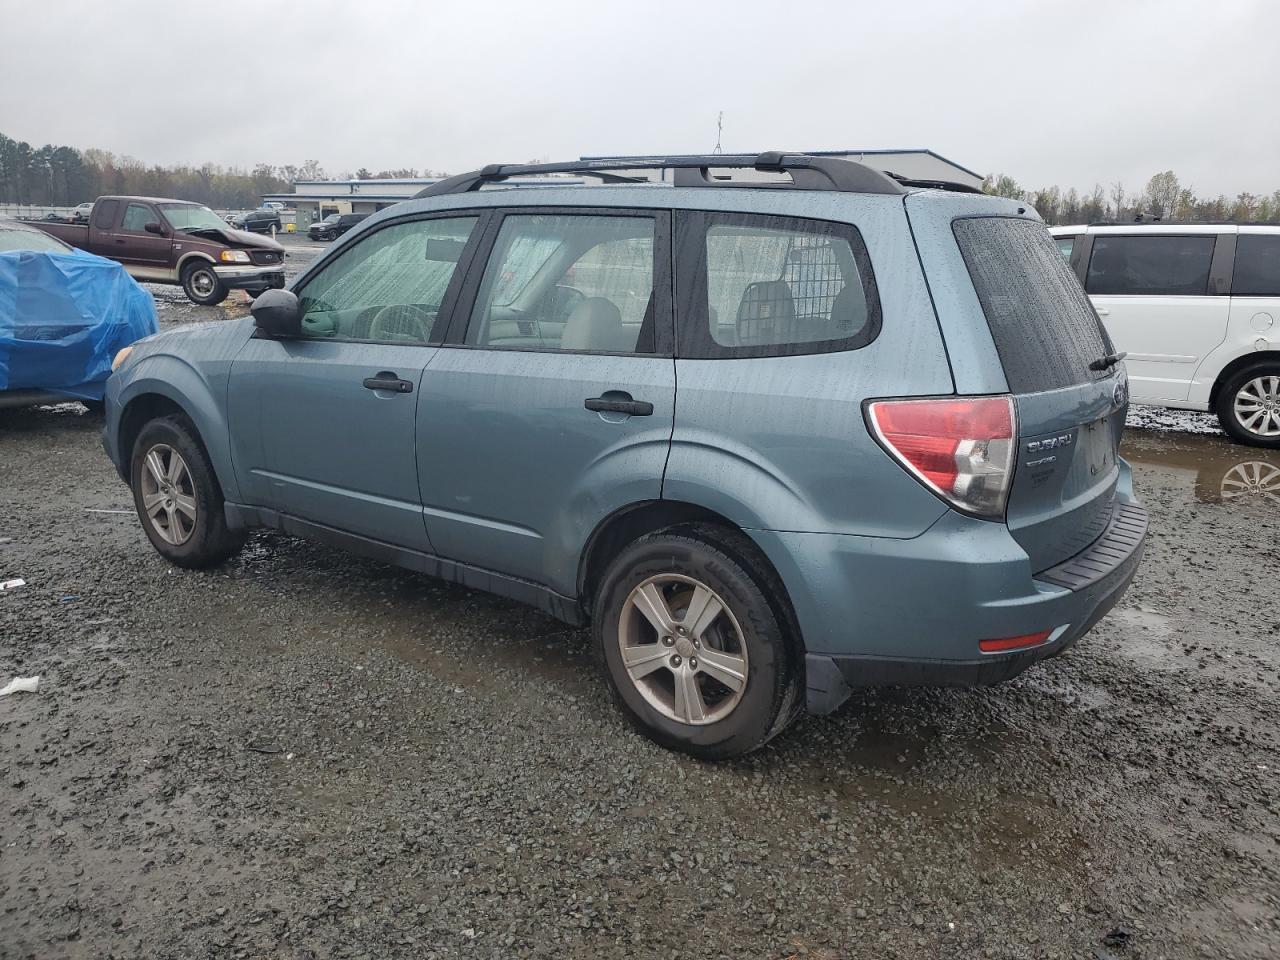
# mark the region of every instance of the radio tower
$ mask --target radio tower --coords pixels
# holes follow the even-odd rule
[[[717,127],[717,138],[715,146],[713,150],[713,155],[719,155],[723,153],[721,142],[722,129],[723,125],[723,111],[718,112]]]

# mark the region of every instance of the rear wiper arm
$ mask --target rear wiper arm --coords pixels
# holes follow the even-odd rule
[[[1125,359],[1127,356],[1127,352],[1116,352],[1104,356],[1089,363],[1089,369],[1095,371],[1102,371],[1106,370]]]

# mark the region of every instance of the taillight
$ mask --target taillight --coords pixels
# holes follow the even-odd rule
[[[877,401],[867,406],[871,428],[886,450],[926,486],[956,508],[986,518],[1003,518],[1012,475],[1015,434],[1015,411],[1011,396]]]

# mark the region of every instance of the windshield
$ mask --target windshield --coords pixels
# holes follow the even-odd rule
[[[161,204],[159,208],[174,229],[186,231],[204,229],[221,229],[227,225],[212,210],[205,206],[194,204]]]
[[[0,253],[19,251],[54,252],[68,252],[71,248],[52,236],[37,230],[11,229],[0,226]]]
[[[340,215],[338,214],[331,214],[326,216],[322,222],[327,223],[331,223],[339,221]]]

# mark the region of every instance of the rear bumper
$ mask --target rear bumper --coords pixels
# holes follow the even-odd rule
[[[1033,576],[1027,556],[1003,525],[949,513],[922,536],[910,540],[751,531],[780,573],[793,604],[806,647],[807,702],[810,712],[827,712],[838,707],[855,687],[890,685],[971,686],[1001,682],[1072,646],[1119,601],[1135,575],[1145,544],[1147,513],[1133,496],[1127,465],[1122,465],[1115,515],[1106,532],[1080,555]],[[979,640],[1022,636],[1046,630],[1053,631],[1047,642],[1022,652],[981,654]]]
[[[213,268],[222,283],[230,289],[241,289],[253,292],[259,292],[269,289],[282,288],[286,285],[283,264],[275,264],[270,266],[240,265],[218,265]]]

